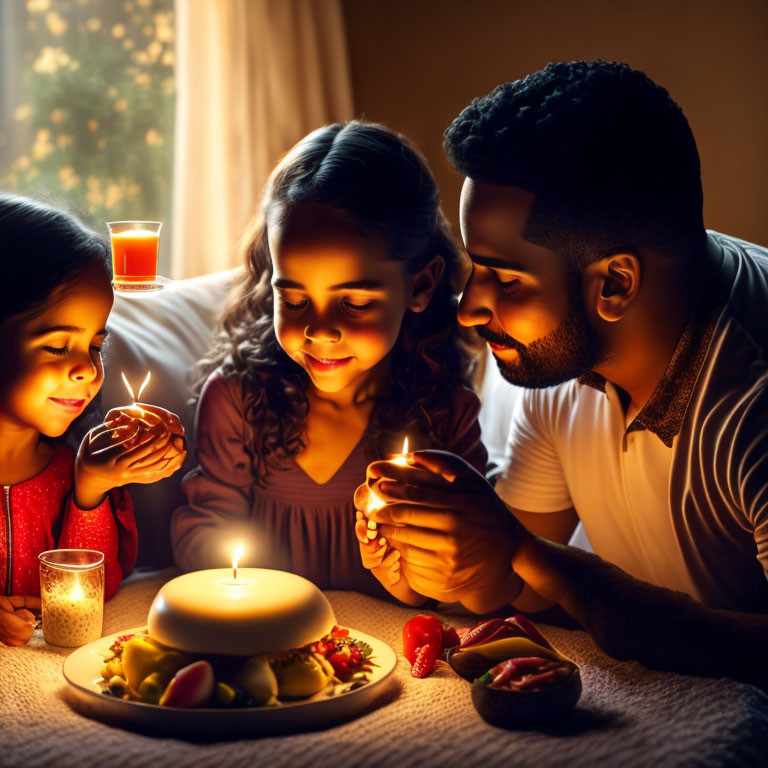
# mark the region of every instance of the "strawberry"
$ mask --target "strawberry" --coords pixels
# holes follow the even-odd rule
[[[350,656],[347,655],[341,652],[334,652],[328,660],[332,665],[337,676],[341,679],[345,679],[345,677],[351,673]]]
[[[412,676],[416,678],[423,678],[427,676],[434,670],[436,661],[441,652],[441,649],[431,644],[420,646],[416,651],[415,659],[412,666],[411,671]]]

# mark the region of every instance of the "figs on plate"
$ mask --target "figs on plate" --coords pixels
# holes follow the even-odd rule
[[[490,724],[506,728],[533,728],[549,724],[562,718],[573,710],[581,695],[581,681],[578,667],[573,663],[556,659],[532,656],[508,659],[493,667],[472,683],[472,699],[477,712]]]

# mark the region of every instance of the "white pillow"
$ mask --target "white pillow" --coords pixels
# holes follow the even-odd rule
[[[158,405],[178,415],[187,433],[189,452],[183,468],[172,477],[151,485],[131,484],[127,488],[133,500],[139,534],[138,564],[159,567],[173,564],[169,531],[171,513],[183,500],[179,482],[194,464],[192,435],[194,407],[190,402],[188,372],[209,349],[214,329],[219,321],[229,287],[238,269],[169,283],[162,291],[143,294],[116,293],[113,309],[108,322],[109,336],[104,348],[105,379],[101,394],[101,408],[103,415],[112,407],[130,404],[131,399],[121,377],[123,371],[136,392],[147,372],[151,370],[151,380],[141,397],[142,401]]]

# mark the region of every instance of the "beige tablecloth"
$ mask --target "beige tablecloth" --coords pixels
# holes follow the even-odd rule
[[[354,766],[439,767],[582,766],[675,766],[768,765],[768,697],[757,689],[727,680],[704,679],[652,672],[637,664],[616,662],[599,651],[585,633],[544,626],[543,630],[555,646],[581,664],[584,691],[578,708],[567,720],[549,731],[509,732],[489,726],[474,712],[469,685],[445,667],[423,681],[411,678],[405,659],[398,662],[396,696],[375,711],[326,731],[265,738],[204,743],[138,734],[90,720],[71,710],[65,700],[61,664],[69,651],[48,646],[37,636],[23,649],[0,647],[0,766],[14,768],[29,766],[135,768],[193,767],[198,768],[235,768],[239,766],[342,768]],[[400,657],[402,625],[416,612],[354,593],[328,592],[339,623],[367,632],[391,645]],[[132,579],[105,608],[105,635],[144,624],[150,603],[163,581],[173,574],[163,573]]]

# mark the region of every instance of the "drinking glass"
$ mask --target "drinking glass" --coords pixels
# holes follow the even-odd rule
[[[107,223],[111,239],[113,263],[113,287],[119,291],[145,291],[158,290],[163,287],[157,280],[157,270],[159,235],[163,223],[147,221],[118,221]]]

